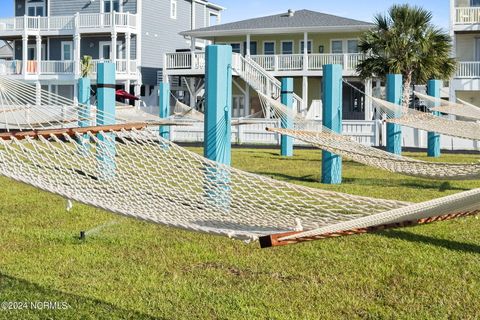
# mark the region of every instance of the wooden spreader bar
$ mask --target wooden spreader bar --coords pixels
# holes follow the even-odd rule
[[[465,212],[450,214],[428,218],[411,221],[407,221],[399,223],[395,223],[349,230],[339,232],[323,234],[311,237],[304,237],[282,241],[278,239],[301,233],[305,231],[297,232],[292,232],[282,233],[265,236],[259,238],[261,248],[266,248],[300,243],[308,241],[320,240],[330,238],[352,235],[376,232],[388,229],[401,228],[442,221],[452,220],[457,218],[471,216],[480,214],[480,211],[468,211],[470,212]]]
[[[84,134],[89,132],[93,134],[102,132],[117,131],[125,130],[130,131],[134,129],[141,130],[152,124],[143,122],[138,122],[136,123],[130,123],[110,125],[96,126],[82,127],[70,128],[48,129],[35,130],[25,131],[15,131],[3,133],[0,133],[0,139],[6,140],[10,140],[14,138],[22,140],[28,137],[35,138],[43,137],[48,138],[52,136],[62,137],[63,135],[74,136],[77,134]]]

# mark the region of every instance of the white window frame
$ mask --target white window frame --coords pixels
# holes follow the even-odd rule
[[[99,44],[99,60],[107,60],[111,61],[112,53],[112,42],[110,41],[100,41]],[[121,51],[118,50],[119,46],[122,47],[123,47],[124,42],[120,40],[117,40],[117,49],[116,47],[117,53],[117,60],[123,60],[124,58],[124,52],[120,50]],[[103,48],[105,45],[109,45],[110,47],[110,59],[105,59],[100,57],[103,55]]]
[[[308,43],[310,43],[311,52],[308,54],[313,54],[314,52],[313,40],[312,39],[308,39],[307,42],[308,42],[307,45],[307,51],[308,49]],[[299,41],[299,50],[300,54],[303,54],[304,53],[302,49],[302,43],[305,41],[302,39],[300,40]]]
[[[345,48],[345,39],[331,39],[330,42],[330,54],[344,54]],[[333,42],[341,42],[342,44],[342,53],[334,53],[333,50]]]
[[[102,58],[103,54],[103,48],[105,45],[109,45],[110,47],[110,57],[111,59],[112,54],[111,49],[112,51],[112,46],[111,41],[100,41],[99,44],[99,54],[98,59],[101,60],[112,60],[110,59],[108,59]]]
[[[73,49],[73,41],[61,41],[61,61],[69,61],[73,60],[73,54],[74,56]],[[69,60],[64,60],[64,44],[69,44],[70,46],[71,59]]]
[[[42,0],[41,2],[28,2],[28,0],[25,0],[25,15],[28,15],[28,9],[32,7],[43,7],[43,16],[47,16],[46,7],[46,0]]]
[[[330,42],[330,53],[333,54],[333,42],[336,41],[341,41],[342,43],[342,53],[344,54],[348,54],[348,41],[351,40],[359,41],[361,39],[357,38],[345,38],[343,39],[331,39]],[[313,50],[313,47],[312,48]]]
[[[216,25],[219,25],[221,23],[220,14],[218,12],[212,11],[209,10],[208,12],[207,27],[212,26],[210,23],[211,21],[211,17],[214,16],[215,16],[217,21],[216,20]]]
[[[46,59],[47,54],[46,53],[46,44],[42,43],[41,46],[41,60],[45,61]],[[37,58],[38,53],[37,52],[37,48],[36,44],[28,44],[27,46],[27,50],[32,49],[33,49],[35,54],[35,58],[32,60],[29,61],[35,61]]]
[[[236,44],[234,45],[238,44],[240,49],[239,55],[240,54],[242,54],[243,50],[243,43],[241,42],[232,42],[228,43],[228,45],[232,46],[232,50],[233,48],[233,46],[231,45]]]
[[[283,51],[283,44],[286,43],[291,43],[292,45],[292,50],[291,54],[295,54],[295,42],[292,40],[282,40],[280,46],[281,54],[284,55],[285,53]]]
[[[357,53],[359,53],[359,47],[358,49],[359,39],[357,38],[353,38],[351,39],[346,39],[345,42],[346,46],[345,48],[347,52],[345,53],[350,54],[357,54],[355,53],[350,53],[348,52],[349,48],[348,43],[350,41],[356,41],[357,43]]]
[[[113,7],[113,0],[101,0],[100,7],[101,13],[105,13],[104,6],[105,2],[110,2],[111,4],[112,9]],[[123,4],[124,0],[119,0],[119,11],[117,12],[123,12]]]
[[[264,40],[262,43],[262,51],[263,55],[268,55],[265,52],[265,44],[268,43],[273,43],[274,47],[273,45],[274,51],[272,55],[276,55],[276,41],[272,40]]]
[[[178,1],[176,0],[170,0],[170,18],[176,20],[178,15]],[[176,10],[173,10],[174,9]]]

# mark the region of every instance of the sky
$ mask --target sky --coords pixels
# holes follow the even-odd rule
[[[213,0],[212,2],[228,8],[224,12],[222,18],[222,22],[229,22],[278,13],[285,12],[289,9],[299,10],[302,9],[307,9],[341,16],[371,22],[374,14],[385,12],[392,4],[405,3],[421,6],[433,12],[435,24],[445,29],[448,29],[449,23],[449,0],[413,0],[409,1],[371,0],[339,0],[335,1],[329,0],[256,0]],[[14,0],[0,0],[0,17],[8,17],[13,16],[13,4]]]

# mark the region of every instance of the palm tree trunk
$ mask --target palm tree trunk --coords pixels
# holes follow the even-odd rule
[[[409,71],[406,76],[405,78],[403,92],[403,101],[404,113],[408,110],[410,102],[411,89],[412,81],[412,76],[413,72],[411,71]]]

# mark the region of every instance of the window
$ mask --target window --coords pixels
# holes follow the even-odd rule
[[[473,7],[479,7],[480,5],[480,0],[470,0],[470,6]]]
[[[250,55],[257,55],[257,42],[255,41],[251,41],[250,44]],[[247,53],[247,42],[244,42],[244,55],[248,54]]]
[[[312,41],[310,40],[308,40],[308,45],[307,50],[308,54],[311,54],[312,52]],[[300,53],[303,54],[304,52],[304,43],[303,39],[300,43]]]
[[[62,41],[61,44],[61,60],[66,61],[73,60],[73,54],[72,49],[73,45],[72,42],[68,41]]]
[[[293,41],[282,41],[282,54],[293,54]]]
[[[103,3],[103,12],[105,13],[109,13],[114,11],[117,12],[121,12],[121,9],[120,0],[104,0]]]
[[[343,41],[341,40],[334,40],[330,43],[332,44],[332,48],[331,48],[332,53],[337,54],[343,53]]]
[[[264,42],[264,54],[267,55],[274,55],[275,53],[275,42]]]
[[[237,53],[240,54],[241,52],[241,44],[239,43],[231,43],[232,51],[233,53]]]
[[[220,18],[218,14],[211,12],[209,14],[209,26],[214,26],[218,24],[219,24],[219,22]]]
[[[170,17],[173,19],[177,19],[177,0],[170,0]]]
[[[27,15],[30,16],[45,16],[45,2],[43,1],[39,1],[29,0],[26,5]]]
[[[348,40],[347,43],[347,47],[348,53],[358,53],[359,51],[358,44],[358,40]]]

